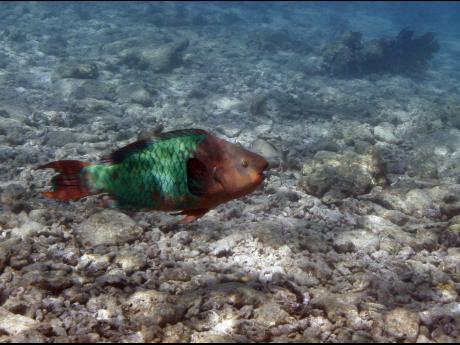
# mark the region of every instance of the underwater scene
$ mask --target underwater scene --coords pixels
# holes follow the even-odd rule
[[[105,2],[1,2],[0,7],[0,342],[443,342],[460,342],[460,2]]]

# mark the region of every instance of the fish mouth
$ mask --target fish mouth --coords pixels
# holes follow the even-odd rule
[[[268,176],[268,172],[266,171],[262,171],[257,174],[258,178],[258,183],[262,183]]]
[[[260,178],[261,176],[262,181],[266,179],[267,177],[268,172],[267,170],[269,166],[269,164],[270,163],[266,162],[265,163],[260,172],[259,173]]]

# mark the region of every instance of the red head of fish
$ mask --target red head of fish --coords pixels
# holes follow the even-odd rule
[[[201,183],[200,189],[197,194],[202,195],[199,206],[201,208],[212,208],[227,201],[244,196],[254,191],[264,180],[264,172],[268,166],[268,162],[261,156],[245,149],[241,146],[216,137],[210,133],[199,146],[194,159],[189,160],[188,165],[189,177],[199,179]]]

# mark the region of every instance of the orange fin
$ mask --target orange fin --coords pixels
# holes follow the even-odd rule
[[[183,219],[176,223],[176,224],[180,224],[182,225],[191,223],[200,218],[210,210],[208,209],[197,209],[193,210],[186,210],[179,213],[180,214],[186,215]]]
[[[49,163],[38,167],[37,169],[46,169],[50,168],[59,172],[59,174],[51,179],[55,191],[47,192],[42,192],[42,195],[47,198],[61,200],[77,200],[92,194],[86,187],[84,182],[79,174],[82,168],[90,165],[90,163],[73,160],[63,160]]]

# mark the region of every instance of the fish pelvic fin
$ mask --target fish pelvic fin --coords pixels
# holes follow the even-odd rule
[[[37,169],[55,169],[59,174],[53,177],[51,181],[53,186],[53,191],[46,192],[42,192],[42,195],[49,199],[64,200],[77,200],[90,195],[99,193],[100,192],[89,188],[87,185],[88,174],[85,173],[83,169],[92,164],[87,162],[72,160],[63,160],[59,161],[55,161],[38,167]]]
[[[176,223],[176,224],[180,224],[182,225],[191,223],[200,218],[210,210],[206,208],[202,209],[186,210],[179,213],[186,216],[183,219]]]

